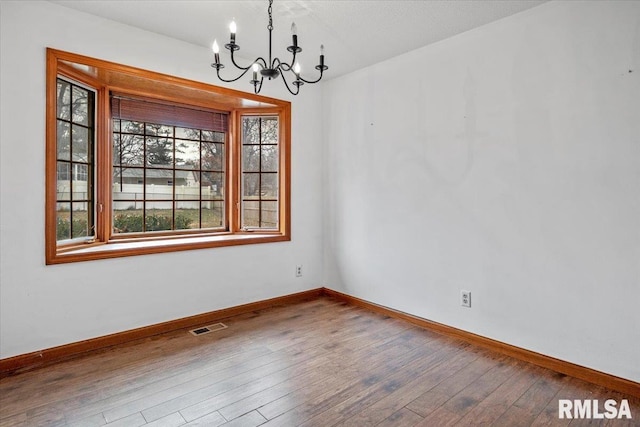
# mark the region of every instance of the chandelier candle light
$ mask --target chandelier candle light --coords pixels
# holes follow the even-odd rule
[[[224,46],[229,50],[232,64],[241,72],[238,77],[231,79],[225,79],[220,76],[220,70],[225,67],[220,61],[218,41],[215,39],[212,47],[215,62],[210,65],[216,69],[217,76],[221,81],[229,83],[237,81],[241,78],[250,70],[252,70],[252,79],[250,82],[254,87],[254,93],[258,94],[261,90],[264,78],[274,79],[281,75],[286,88],[291,94],[296,95],[299,93],[300,87],[305,83],[313,84],[319,82],[324,74],[322,73],[329,68],[324,64],[324,46],[320,45],[320,50],[319,65],[314,66],[320,73],[319,77],[315,80],[307,80],[301,77],[301,69],[300,65],[296,60],[296,55],[303,50],[298,45],[297,29],[294,22],[291,27],[292,37],[292,45],[287,47],[287,51],[292,52],[292,58],[289,64],[276,57],[272,59],[272,33],[273,29],[272,10],[272,6],[273,0],[269,0],[268,14],[269,18],[269,22],[267,28],[269,32],[269,56],[267,61],[262,57],[256,58],[249,66],[245,67],[238,65],[234,57],[234,52],[239,50],[240,46],[236,42],[236,24],[233,20],[229,26],[230,32],[230,42]],[[286,78],[285,72],[291,72],[295,79],[291,83],[295,88],[295,92],[290,86]],[[258,73],[261,75],[258,80]]]

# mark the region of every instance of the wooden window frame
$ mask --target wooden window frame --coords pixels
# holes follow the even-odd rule
[[[291,183],[290,147],[291,143],[291,102],[243,92],[53,49],[47,47],[46,95],[45,236],[45,264],[57,264],[129,256],[239,245],[291,241],[290,205]],[[179,231],[157,235],[137,235],[126,238],[112,233],[112,160],[110,93],[124,93],[166,102],[227,112],[229,119],[225,197],[227,201],[225,208],[227,227],[224,231],[197,230],[186,233]],[[95,223],[95,237],[80,243],[59,244],[56,237],[57,144],[56,131],[56,83],[58,75],[94,89],[96,94],[95,119]],[[274,230],[241,230],[241,154],[242,146],[240,121],[244,115],[279,116],[279,189],[278,212],[279,228]]]

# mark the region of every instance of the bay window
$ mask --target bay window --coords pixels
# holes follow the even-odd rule
[[[47,87],[46,260],[48,264],[230,245],[290,241],[290,155],[290,102],[226,89],[55,50],[48,49]]]

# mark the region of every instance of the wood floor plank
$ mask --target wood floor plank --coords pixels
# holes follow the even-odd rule
[[[166,387],[158,383],[149,384],[152,389],[171,389],[171,393],[181,394],[179,390],[175,390],[176,383],[183,383],[191,381],[188,385],[185,385],[186,388],[197,389],[201,388],[202,383],[208,380],[203,376],[208,372],[214,372],[210,375],[219,376],[215,369],[208,367],[199,371],[194,367],[192,371],[179,377],[177,375],[167,378],[166,383]],[[129,391],[118,396],[113,396],[111,404],[112,408],[122,406],[127,402],[132,401],[141,396],[148,396],[149,392],[144,389],[134,391]],[[218,366],[217,362],[211,365],[217,368],[229,367],[234,368],[241,366],[238,362],[238,356],[243,360],[252,358],[251,351],[262,351],[259,348],[255,349],[251,349],[247,352],[233,358],[224,359]],[[278,359],[277,355],[270,353],[259,359],[250,360],[254,364],[259,363],[266,364]],[[151,418],[155,419],[173,412],[178,408],[171,408],[164,412]],[[90,411],[90,406],[84,404],[79,414],[83,415]],[[104,400],[98,403],[98,406],[103,406],[110,401]],[[231,369],[230,375],[233,375],[235,369]],[[296,322],[300,319],[296,317]],[[218,344],[217,340],[214,344]],[[229,330],[233,329],[230,326]],[[309,327],[310,331],[313,328]]]
[[[406,408],[402,408],[394,413],[384,420],[376,425],[376,427],[410,427],[420,423],[424,418]]]
[[[277,324],[295,318],[297,324],[310,325],[318,320],[313,313],[328,307],[338,307],[338,311],[346,308],[322,301],[314,303],[301,303],[299,312],[295,314],[268,309],[234,317],[228,329],[209,335],[184,339],[185,331],[177,331],[163,335],[161,339],[154,337],[118,346],[117,351],[113,348],[98,351],[91,356],[99,359],[99,363],[87,364],[80,358],[63,362],[48,369],[28,372],[19,377],[24,379],[21,389],[30,396],[29,402],[32,408],[60,399],[59,388],[55,386],[57,380],[61,379],[66,381],[73,377],[84,382],[85,388],[78,387],[78,391],[86,390],[88,396],[102,398],[110,396],[108,386],[112,382],[117,393],[123,393],[127,390],[122,381],[136,387],[143,385],[145,379],[150,378],[156,380],[165,372],[175,375],[184,364],[187,370],[192,370],[199,364],[205,366],[210,360],[211,355],[207,344],[214,340],[218,347],[215,353],[216,360],[220,360],[251,349],[243,347],[262,337],[267,341],[272,338],[268,333],[276,334],[280,331],[262,327],[264,323]],[[109,373],[117,374],[100,383],[99,393],[90,388],[91,383],[85,380],[97,374],[103,377]],[[0,403],[6,413],[11,413],[11,393],[0,393]],[[167,353],[173,354],[177,348],[181,357],[177,360],[172,358],[173,365],[166,365]],[[35,374],[44,386],[29,389],[29,384],[39,383],[30,379]],[[144,364],[140,364],[139,349],[144,346],[145,355]],[[64,395],[67,399],[77,391],[69,390]],[[86,403],[86,395],[81,397],[83,407]],[[18,400],[17,404],[24,409],[24,402]],[[65,408],[70,408],[72,402],[66,401]],[[4,383],[0,380],[0,392]],[[162,370],[161,365],[170,368]],[[154,371],[154,375],[146,374]]]
[[[119,419],[106,424],[106,426],[111,427],[138,427],[148,424],[140,412],[138,412]]]
[[[25,426],[28,419],[27,413],[23,412],[21,413],[4,416],[0,419],[0,427],[14,427]]]
[[[211,412],[216,411],[228,405],[278,384],[283,381],[302,374],[307,368],[305,365],[298,363],[293,365],[287,366],[266,375],[262,375],[254,380],[226,390],[211,397],[205,399],[195,404],[182,409],[181,412],[188,422],[201,417]]]
[[[298,419],[299,425],[333,425],[337,422],[345,422],[350,418],[354,417],[372,405],[397,391],[412,381],[418,376],[440,362],[452,356],[456,352],[443,346],[431,347],[428,340],[422,342],[422,346],[416,350],[416,356],[410,358],[403,362],[402,368],[381,378],[376,378],[352,396],[345,399],[328,409],[312,417],[305,423]],[[360,420],[356,425],[368,424],[373,422]]]
[[[374,355],[378,360],[378,364],[372,363],[366,364],[353,371],[357,375],[345,376],[346,381],[342,382],[335,388],[318,390],[318,394],[314,394],[312,398],[307,399],[300,404],[296,404],[293,408],[271,419],[265,426],[281,426],[300,425],[303,421],[308,420],[321,413],[328,410],[357,395],[369,387],[380,382],[390,375],[402,369],[403,365],[416,356],[415,352],[408,352],[399,346],[391,348],[384,352]],[[280,400],[260,408],[261,413],[268,417],[272,406],[281,404]],[[286,401],[285,406],[290,402]]]
[[[454,426],[458,425],[461,417],[458,415],[449,411],[442,407],[440,407],[434,411],[427,417],[414,426],[421,427],[431,427],[435,426],[442,427]]]
[[[191,370],[173,375],[160,374],[161,378],[154,382],[148,382],[134,389],[127,388],[123,392],[114,394],[104,399],[91,401],[80,406],[74,405],[64,409],[68,420],[77,419],[98,412],[110,411],[141,399],[149,399],[151,395],[176,393],[181,394],[193,389],[199,389],[211,384],[216,383],[276,362],[279,358],[269,352],[265,353],[259,349],[255,352],[248,351],[245,355],[241,355],[218,362],[213,362],[208,368],[201,368],[195,367]]]
[[[426,369],[410,383],[380,400],[343,423],[352,426],[373,425],[390,416],[404,407],[408,407],[419,397],[473,361],[477,356],[470,352],[463,351],[468,345],[459,343],[457,345],[449,347],[452,354],[444,360],[434,361],[433,365]],[[424,407],[419,408],[426,413],[431,412],[448,400],[449,396],[444,394],[442,400],[432,399],[427,403],[434,404],[432,410],[424,411]],[[445,342],[442,347],[447,347]]]
[[[535,415],[534,417],[529,410],[525,409],[515,406],[511,406],[508,410],[503,413],[497,420],[492,423],[492,426],[499,427],[515,427],[530,426],[535,419]]]
[[[214,412],[202,417],[197,419],[189,423],[185,424],[185,426],[194,427],[217,427],[226,423],[228,421],[218,412]]]
[[[67,427],[97,427],[104,426],[107,422],[102,413],[99,413],[92,416],[77,420],[73,421],[67,422]]]
[[[494,422],[537,381],[541,368],[521,362],[513,365],[517,370],[517,372],[487,396],[474,408],[470,411],[462,418],[461,422],[468,426],[483,426],[490,425]]]
[[[303,414],[309,414],[326,404],[328,399],[336,394],[345,393],[348,388],[353,387],[365,378],[371,379],[374,375],[381,375],[388,371],[389,367],[398,366],[406,355],[405,349],[397,343],[406,340],[404,336],[400,336],[381,345],[372,348],[368,346],[362,347],[352,355],[339,358],[341,365],[336,376],[330,376],[317,385],[313,385],[304,389],[298,394],[285,396],[265,405],[259,409],[262,414],[269,419],[275,418],[295,408],[295,413],[288,414],[285,418],[293,418],[292,423],[296,417],[302,418]],[[299,409],[298,405],[305,405]]]
[[[147,427],[178,427],[186,424],[186,420],[182,417],[180,413],[177,412],[166,416],[154,421],[150,422],[145,425]]]
[[[496,365],[503,357],[498,354],[482,350],[471,350],[470,354],[477,356],[469,363],[450,376],[445,379],[407,405],[409,409],[425,417],[438,408],[443,404]]]
[[[532,421],[541,413],[562,387],[566,376],[548,370],[544,370],[540,372],[540,377],[512,406],[525,410],[527,420],[532,419]]]
[[[375,426],[558,426],[591,425],[640,427],[640,400],[532,365],[414,325],[326,297],[252,312],[224,319],[229,328],[196,338],[183,329],[98,351],[59,363],[0,379],[0,427],[60,427],[143,426],[168,427],[183,426],[322,426],[360,427]],[[634,420],[562,420],[558,418],[558,399],[597,399],[603,402],[608,398],[629,400]]]
[[[298,376],[288,379],[273,386],[244,398],[220,409],[219,411],[227,420],[232,420],[244,414],[257,409],[281,397],[295,392],[301,388],[311,386],[317,382],[321,381],[337,369],[338,365],[334,363],[327,363],[323,365],[311,364],[305,366],[306,372]]]
[[[292,369],[299,363],[303,361],[325,353],[325,349],[313,348],[309,352],[291,355],[283,354],[271,354],[277,356],[275,361],[235,375],[231,374],[222,381],[217,381],[221,378],[215,376],[205,382],[199,381],[195,384],[191,382],[187,384],[157,393],[149,395],[104,413],[107,420],[111,417],[137,409],[142,411],[147,419],[153,420],[174,412],[190,405],[198,405],[214,396],[223,395],[229,390],[234,390],[247,384],[252,385],[269,382],[271,378],[277,378]],[[206,412],[195,416],[191,416],[188,421],[198,418],[206,414]],[[213,412],[216,408],[208,412]]]
[[[255,427],[264,423],[267,420],[257,411],[253,411],[244,415],[222,425],[225,427]]]
[[[152,408],[143,412],[147,418],[153,419],[167,412],[171,412],[177,408],[191,405],[204,400],[196,395],[192,394],[182,396],[161,406],[165,406],[164,408],[160,407]],[[297,343],[297,345],[290,348],[291,352],[299,355],[306,351],[306,357],[310,357],[309,351],[325,351],[327,347],[315,348],[314,350],[301,348],[301,343]],[[212,394],[211,390],[199,390],[197,394],[203,394],[209,396],[213,395]],[[311,344],[318,346],[323,343],[322,339],[317,342]],[[333,353],[337,352],[337,347],[333,346]]]
[[[488,397],[494,391],[513,376],[522,366],[517,362],[505,357],[494,367],[455,395],[444,404],[445,408],[463,417]]]

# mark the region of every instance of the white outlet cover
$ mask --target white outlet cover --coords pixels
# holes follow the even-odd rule
[[[461,290],[460,295],[460,302],[462,306],[470,308],[471,306],[471,291]]]

